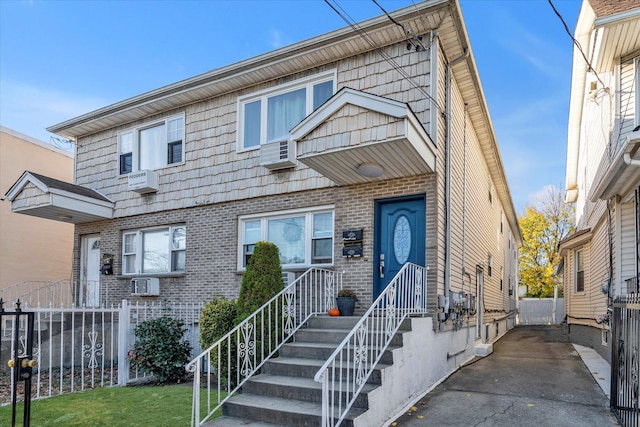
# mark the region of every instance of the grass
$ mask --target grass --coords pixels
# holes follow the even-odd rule
[[[185,385],[170,385],[168,386],[145,386],[101,388],[32,401],[30,426],[35,427],[45,426],[120,427],[173,427],[190,426],[192,395],[192,387]],[[0,407],[0,425],[11,425],[11,405]],[[17,409],[16,424],[22,426],[23,407],[21,403]],[[203,406],[205,401],[202,395]]]

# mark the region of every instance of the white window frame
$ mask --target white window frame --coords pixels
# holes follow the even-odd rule
[[[574,288],[574,293],[579,294],[584,294],[585,290],[584,290],[586,282],[585,274],[586,268],[585,253],[584,248],[581,248],[574,251],[574,283],[573,290]],[[582,290],[578,290],[578,273],[582,271]],[[581,254],[582,260],[582,270],[578,270],[579,253]]]
[[[634,128],[640,125],[640,55],[634,59],[634,91],[633,95],[635,99],[635,117]]]
[[[186,270],[186,224],[176,224],[176,225],[156,227],[151,227],[134,230],[127,230],[122,232],[122,276],[155,276],[173,274],[184,274]],[[168,259],[168,271],[162,272],[142,272],[144,255],[143,238],[145,233],[161,231],[166,230],[169,234],[167,251]],[[172,238],[174,230],[181,228],[185,230],[185,248],[172,248],[173,239]],[[178,252],[185,252],[185,270],[173,270],[173,254]],[[127,252],[126,247],[126,236],[134,234],[136,245],[135,251],[131,252]],[[127,272],[128,268],[128,260],[125,256],[135,255],[134,268],[134,272]]]
[[[168,136],[169,132],[168,126],[169,122],[178,119],[182,119],[182,128],[180,136],[181,146],[181,162],[167,163],[153,170],[158,170],[183,164],[185,163],[185,134],[186,120],[184,112],[158,120],[152,121],[136,127],[124,130],[118,133],[118,176],[126,176],[131,173],[141,170],[140,165],[140,140],[139,136],[141,131],[159,126],[164,126],[165,140],[163,145],[165,152],[165,160],[167,160],[168,152],[167,152],[169,144],[179,140],[178,139],[170,141]],[[122,140],[124,135],[132,134],[132,162],[131,171],[122,173],[122,155],[129,152],[122,153]]]
[[[335,207],[332,205],[308,208],[278,211],[260,214],[244,215],[239,217],[238,224],[238,246],[237,261],[238,271],[245,271],[244,259],[245,255],[245,223],[253,221],[260,221],[260,241],[268,241],[268,220],[281,219],[305,216],[305,234],[304,239],[305,263],[281,264],[282,270],[295,270],[306,269],[310,267],[330,267],[334,265],[335,259]],[[312,243],[315,239],[313,235],[313,224],[314,214],[332,213],[331,261],[326,263],[312,263]]]
[[[314,85],[331,81],[333,82],[333,94],[336,94],[337,82],[337,73],[335,69],[328,72],[325,72],[267,89],[253,93],[249,95],[239,97],[237,104],[237,151],[241,152],[259,149],[261,145],[267,143],[267,128],[268,98],[306,88],[306,108],[305,117],[309,115],[313,110],[313,93],[312,89]],[[261,101],[260,107],[261,111],[260,136],[260,145],[245,148],[244,143],[244,125],[245,105],[257,101]]]

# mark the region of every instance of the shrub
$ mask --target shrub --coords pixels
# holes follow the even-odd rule
[[[223,298],[215,298],[205,305],[201,313],[200,320],[200,343],[203,349],[206,349],[230,331],[235,325],[235,319],[237,315],[236,300],[227,300]]]
[[[136,340],[129,353],[129,359],[132,367],[149,374],[153,374],[159,383],[167,383],[180,382],[186,374],[185,366],[188,362],[192,347],[188,341],[183,340],[183,336],[186,330],[182,321],[165,316],[160,318],[146,321],[135,327]]]
[[[221,298],[216,298],[205,305],[201,313],[200,322],[200,343],[203,349],[207,349],[234,328],[237,309],[235,300],[228,300]],[[232,387],[235,385],[235,380],[237,372],[236,359],[236,340],[233,336],[230,342],[231,349],[227,341],[220,344],[220,353],[216,350],[211,353],[211,363],[223,384]],[[232,355],[231,371],[229,371],[227,362],[229,353]],[[218,369],[218,354],[220,354],[220,366]]]
[[[279,251],[276,245],[270,242],[260,241],[256,243],[253,254],[250,258],[243,277],[240,292],[237,303],[237,313],[238,323],[245,319],[283,289],[282,273],[279,256]]]
[[[250,258],[243,277],[237,307],[237,320],[238,324],[250,316],[283,289],[282,274],[278,249],[276,245],[269,242],[261,241],[256,243],[253,254]],[[268,354],[272,351],[279,335],[282,315],[282,309],[273,305],[271,313],[256,317],[251,329],[252,338],[255,342],[255,347],[246,349],[250,354],[254,351],[258,358]]]

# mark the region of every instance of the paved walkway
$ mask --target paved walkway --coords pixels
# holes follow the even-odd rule
[[[394,422],[397,427],[439,426],[523,426],[603,427],[619,425],[608,407],[608,398],[595,380],[603,375],[588,368],[560,328],[552,326],[522,326],[511,331],[495,344],[493,354],[464,366],[420,400],[409,412]]]

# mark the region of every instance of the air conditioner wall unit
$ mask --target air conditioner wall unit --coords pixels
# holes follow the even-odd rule
[[[281,140],[283,141],[270,142],[260,146],[260,164],[270,170],[275,170],[293,167],[297,165],[296,152],[296,143],[292,140]]]
[[[149,277],[147,278],[135,278],[131,280],[131,295],[148,296],[159,296],[159,278]]]
[[[141,170],[139,171],[131,172],[128,176],[128,191],[135,191],[141,194],[144,194],[158,191],[158,175],[156,171],[150,170]]]
[[[295,272],[282,272],[282,276],[284,287],[286,287],[294,281],[295,281],[296,277],[296,276]]]

